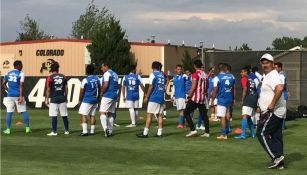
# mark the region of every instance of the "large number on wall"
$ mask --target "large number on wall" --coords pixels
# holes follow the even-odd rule
[[[44,103],[45,99],[44,95],[46,79],[39,79],[39,80],[34,87],[30,93],[28,97],[29,98],[29,102],[31,102],[35,103],[35,107],[37,108],[41,108],[43,103]]]
[[[67,100],[68,100],[67,107],[69,108],[73,108],[77,106],[79,101],[79,94],[81,86],[81,83],[79,79],[75,78],[71,78],[70,80],[69,78],[68,85],[68,93]]]

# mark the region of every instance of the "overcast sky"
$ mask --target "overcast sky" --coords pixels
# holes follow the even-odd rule
[[[217,48],[226,49],[230,46],[239,46],[243,43],[247,43],[254,49],[264,49],[271,44],[273,39],[277,37],[288,36],[302,38],[307,35],[307,0],[96,0],[95,4],[101,8],[105,6],[117,17],[121,20],[121,23],[126,31],[130,41],[144,41],[152,35],[156,36],[157,41],[165,43],[169,40],[174,44],[181,44],[183,39],[186,45],[192,45],[198,44],[201,40],[205,42],[205,47],[212,47],[212,43]],[[1,42],[15,40],[19,29],[19,22],[28,14],[38,21],[43,30],[59,38],[64,38],[69,36],[72,24],[85,10],[89,1],[87,0],[1,0]]]

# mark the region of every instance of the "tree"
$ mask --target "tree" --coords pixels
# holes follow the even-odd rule
[[[275,50],[288,50],[292,48],[297,46],[301,46],[303,43],[303,41],[302,40],[298,38],[287,37],[283,37],[281,38],[275,38],[277,39],[273,40],[272,45]]]
[[[88,5],[84,14],[80,15],[79,19],[76,20],[72,25],[72,30],[70,35],[72,38],[76,38],[80,39],[82,35],[83,39],[92,39],[92,35],[95,29],[97,29],[100,25],[104,25],[107,21],[112,15],[110,15],[108,10],[105,7],[101,10],[96,7],[94,3],[94,0],[92,0]]]
[[[17,32],[18,34],[16,41],[24,41],[35,40],[50,39],[51,37],[50,35],[45,33],[44,31],[40,30],[38,22],[32,18],[28,15],[23,19],[25,20],[21,21],[20,22],[21,32]]]
[[[87,47],[90,53],[91,62],[96,65],[96,73],[100,73],[100,67],[102,63],[108,63],[112,68],[114,70],[119,74],[125,74],[129,73],[130,65],[135,64],[135,62],[131,59],[130,54],[130,45],[127,39],[125,39],[125,31],[121,28],[119,19],[118,21],[114,16],[109,17],[105,24],[93,29],[93,33],[91,35],[92,43],[89,45]]]
[[[239,51],[245,51],[252,50],[248,45],[247,43],[243,43],[241,47],[240,46]]]
[[[190,54],[188,50],[184,50],[183,56],[182,63],[184,70],[189,70],[190,72],[194,72],[193,63],[193,61]]]

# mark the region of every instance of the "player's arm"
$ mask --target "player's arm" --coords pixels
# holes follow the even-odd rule
[[[281,96],[283,92],[283,84],[279,84],[275,87],[274,94],[274,95],[272,100],[269,106],[268,105],[268,109],[269,111],[273,111],[273,110],[277,102]]]
[[[243,102],[246,95],[247,89],[246,85],[245,87],[242,87],[242,94],[241,103],[243,106]]]
[[[3,79],[2,82],[3,80],[2,85],[3,89],[7,91],[8,89],[6,85],[7,84],[7,80]]]
[[[126,87],[123,83],[121,90],[124,98],[124,101],[126,101],[126,93],[125,89],[126,91]]]
[[[149,97],[153,89],[153,85],[151,84],[150,83],[146,96],[145,94],[144,103],[147,103]]]
[[[106,91],[109,85],[109,81],[104,81],[104,82],[101,88],[101,95],[103,95]]]
[[[45,105],[48,106],[49,106],[49,102],[50,92],[50,82],[51,80],[49,76],[47,79],[46,86],[46,90]]]
[[[210,106],[214,106],[214,102],[216,98],[218,89],[218,81],[219,81],[217,77],[216,76],[213,80],[213,89],[211,94],[211,98],[212,98]]]
[[[18,102],[19,104],[22,103],[23,99],[23,86],[24,80],[25,78],[23,73],[21,73],[20,76],[19,93],[20,94],[18,98]]]
[[[140,75],[139,74],[138,78],[140,82],[140,86],[142,91],[145,93],[145,86],[144,86]]]
[[[80,105],[83,99],[84,92],[84,88],[86,83],[86,79],[83,79],[82,81],[80,90],[79,95],[79,105]]]
[[[64,77],[65,82],[64,85],[65,86],[64,91],[66,102],[67,100],[68,92],[67,79],[68,78]]]

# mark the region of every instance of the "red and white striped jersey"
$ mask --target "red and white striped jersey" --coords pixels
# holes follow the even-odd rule
[[[200,104],[204,104],[205,102],[206,88],[207,78],[208,78],[206,73],[205,72],[201,70],[197,70],[196,72],[192,74],[192,80],[196,80],[197,82],[197,87],[195,91],[194,92],[193,96],[191,100],[195,102],[196,103]]]

